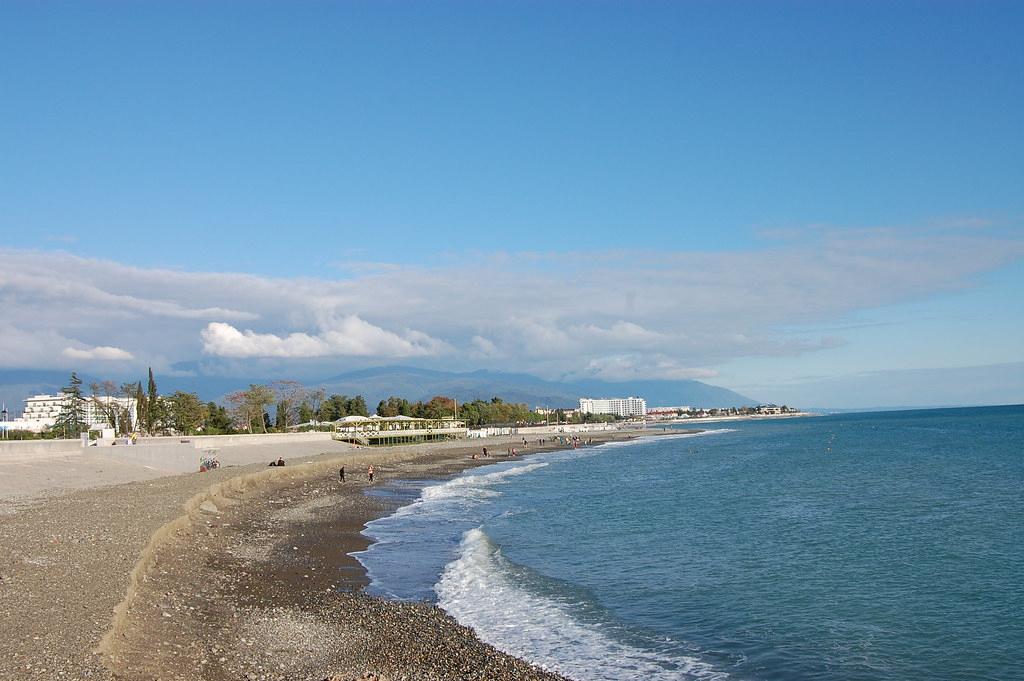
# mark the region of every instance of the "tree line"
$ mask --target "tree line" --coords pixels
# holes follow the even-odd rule
[[[60,390],[66,396],[55,423],[43,436],[77,438],[92,424],[87,423],[89,410],[101,419],[100,423],[114,430],[116,435],[128,435],[134,432],[153,435],[174,433],[191,435],[198,432],[217,433],[233,432],[232,421],[225,408],[212,401],[204,403],[196,393],[181,391],[168,395],[159,395],[153,372],[150,367],[145,388],[142,381],[117,384],[108,380],[91,383],[87,394],[83,389],[83,383],[75,371],[71,373],[68,385]]]
[[[46,435],[50,437],[77,437],[90,425],[86,423],[86,405],[91,401],[94,414],[99,414],[119,436],[135,432],[148,435],[178,434],[183,435],[284,432],[290,429],[327,429],[332,422],[347,416],[370,416],[368,405],[363,395],[327,394],[323,387],[311,388],[293,380],[280,380],[265,384],[255,384],[224,396],[224,405],[211,401],[203,401],[196,392],[177,391],[166,396],[159,393],[151,367],[146,380],[117,384],[108,380],[90,384],[88,393],[82,389],[82,380],[73,371],[68,385],[61,390],[67,396],[56,424]],[[472,428],[494,424],[525,424],[542,423],[551,417],[533,413],[525,403],[506,402],[501,397],[458,403],[450,397],[440,396],[414,402],[398,396],[392,396],[378,402],[375,413],[383,417],[405,416],[428,419],[459,418]],[[612,417],[586,415],[575,417],[581,420],[605,420]],[[572,416],[555,414],[556,419],[568,421]],[[130,414],[132,402],[135,407],[135,415]],[[111,398],[128,398],[122,402]]]

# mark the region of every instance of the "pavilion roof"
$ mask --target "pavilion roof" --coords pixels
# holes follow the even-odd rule
[[[336,420],[335,423],[357,423],[371,421],[378,422],[413,421],[424,421],[429,419],[424,419],[401,415],[390,417],[383,417],[375,414],[368,416],[350,415]]]

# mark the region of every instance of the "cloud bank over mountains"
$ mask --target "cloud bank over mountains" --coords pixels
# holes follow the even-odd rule
[[[487,367],[552,376],[588,376],[610,380],[638,378],[713,378],[719,365],[740,357],[791,356],[843,346],[842,335],[791,333],[786,328],[836,322],[854,313],[970,288],[979,277],[1024,256],[1024,241],[990,236],[982,229],[925,233],[878,229],[803,231],[799,240],[769,242],[760,250],[701,253],[614,252],[467,254],[436,266],[347,267],[348,276],[334,280],[143,268],[61,252],[1,250],[0,291],[4,313],[0,322],[0,367],[73,368],[93,362],[169,370],[175,363],[196,360],[244,369],[247,362],[358,364],[411,358],[443,368]]]
[[[325,327],[316,335],[296,331],[283,337],[272,333],[257,333],[251,330],[240,331],[226,322],[211,322],[200,332],[204,352],[211,355],[234,358],[256,358],[265,357],[288,358],[318,358],[344,356],[397,358],[439,355],[446,348],[444,343],[423,333],[410,330],[401,335],[373,325],[354,315],[349,315]]]
[[[71,347],[65,348],[62,354],[66,357],[76,360],[131,360],[135,358],[131,353],[119,348],[110,346],[98,346],[94,348],[79,349]]]

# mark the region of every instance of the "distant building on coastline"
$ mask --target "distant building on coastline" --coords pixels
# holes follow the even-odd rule
[[[691,410],[691,406],[677,406],[675,407],[651,407],[646,410],[647,416],[657,419],[672,419],[684,416]]]
[[[583,414],[610,414],[626,418],[646,415],[646,403],[645,399],[633,396],[624,398],[579,398],[579,411]]]
[[[63,392],[57,395],[37,395],[26,398],[22,417],[6,422],[5,427],[9,430],[23,430],[39,433],[54,426],[69,397]],[[131,421],[130,429],[134,429],[137,419],[136,399],[112,396],[94,396],[84,398],[83,407],[85,414],[85,422],[89,427],[108,424],[108,414],[112,412],[117,413],[127,412]]]
[[[554,415],[560,411],[563,416],[571,416],[576,414],[578,410],[573,407],[558,407],[554,408],[542,407],[536,407],[533,411],[533,413],[544,416]]]

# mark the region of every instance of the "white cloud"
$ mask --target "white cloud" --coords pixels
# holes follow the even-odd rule
[[[146,272],[110,263],[109,275],[124,274],[132,284],[144,284],[136,291],[123,284],[109,281],[107,275],[89,266],[106,264],[68,256],[38,254],[37,258],[21,260],[21,266],[0,271],[0,289],[13,296],[24,297],[57,304],[74,302],[83,307],[130,316],[155,316],[186,319],[213,319],[250,320],[258,318],[259,314],[214,305],[202,307],[195,307],[170,298],[172,287],[183,278],[182,273],[165,272],[157,270]],[[163,292],[152,279],[162,280]],[[151,288],[154,295],[147,295],[146,288]],[[206,296],[217,295],[211,290]]]
[[[525,370],[549,376],[564,374],[649,377],[710,377],[712,368],[737,358],[782,356],[827,351],[845,341],[812,329],[836,324],[855,313],[971,288],[979,276],[1024,256],[1024,241],[990,238],[982,228],[919,235],[877,228],[860,232],[817,229],[807,238],[780,242],[763,251],[698,253],[608,252],[479,256],[436,267],[356,268],[344,279],[276,278],[246,274],[147,269],[60,253],[10,250],[0,252],[0,306],[0,366],[67,366],[72,362],[99,361],[98,348],[125,349],[139,366],[205,358],[204,364],[228,364],[239,371],[255,362],[314,362],[343,357],[376,360],[431,357],[441,366],[466,369],[482,364],[506,370]]]
[[[572,334],[578,337],[587,337],[598,342],[629,348],[655,346],[663,343],[670,339],[665,334],[649,330],[638,324],[622,320],[619,320],[607,327],[589,324],[572,327]]]
[[[25,329],[8,322],[0,321],[0,366],[18,368],[63,368],[67,366],[67,357],[63,355],[63,349],[76,342],[62,335],[54,328]]]
[[[444,344],[420,332],[408,331],[404,337],[371,324],[353,314],[339,320],[329,328],[316,335],[299,332],[281,336],[270,333],[258,333],[251,330],[240,331],[227,323],[211,322],[201,333],[204,352],[211,355],[235,358],[273,357],[290,358],[310,358],[340,356],[408,357],[435,355],[443,350]]]
[[[474,335],[470,340],[473,350],[474,356],[478,357],[487,358],[499,357],[502,353],[494,343],[489,339],[479,335]]]
[[[101,360],[105,361],[122,360],[131,360],[135,357],[129,352],[120,348],[109,346],[98,346],[87,349],[81,349],[70,347],[65,348],[62,353],[67,358],[78,360]]]

